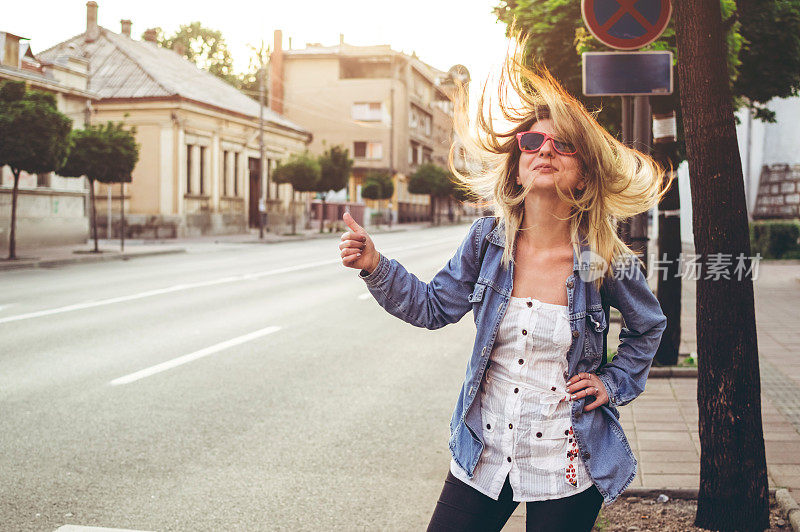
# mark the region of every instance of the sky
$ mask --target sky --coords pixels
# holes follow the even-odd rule
[[[144,0],[133,1],[98,0],[98,24],[119,33],[121,19],[132,19],[132,36],[138,39],[147,28],[160,27],[168,34],[193,21],[200,21],[204,26],[221,31],[234,59],[234,68],[237,73],[247,69],[250,52],[247,44],[257,44],[262,40],[272,44],[274,29],[282,30],[284,47],[301,48],[307,43],[337,44],[342,33],[347,44],[358,45],[390,44],[393,49],[409,53],[415,52],[421,60],[443,71],[456,64],[465,64],[471,75],[471,110],[477,89],[490,74],[498,72],[507,49],[504,24],[498,22],[491,11],[501,0],[464,0],[457,2],[430,0],[337,0],[308,0],[297,2],[282,0],[227,0],[217,3]],[[86,23],[86,0],[34,0],[16,3],[14,8],[4,10],[0,30],[29,38],[34,54],[84,31]]]

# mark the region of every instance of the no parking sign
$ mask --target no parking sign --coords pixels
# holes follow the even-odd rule
[[[634,50],[645,46],[659,37],[668,24],[671,14],[671,5],[670,0],[582,0],[582,15],[587,27],[596,38],[608,46],[622,50]]]

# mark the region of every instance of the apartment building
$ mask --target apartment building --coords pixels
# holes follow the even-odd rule
[[[389,45],[357,46],[346,44],[342,35],[338,45],[328,46],[311,42],[301,49],[283,49],[282,32],[276,31],[270,69],[270,106],[274,110],[315,133],[308,149],[317,155],[332,145],[342,145],[348,148],[355,164],[346,193],[348,201],[362,201],[360,191],[366,175],[375,169],[393,175],[395,186],[394,198],[387,202],[364,201],[369,209],[392,209],[395,220],[403,222],[430,219],[429,196],[408,193],[408,178],[421,163],[433,162],[446,168],[449,148],[453,138],[452,117],[452,82],[450,75],[425,63],[417,57],[393,50]]]

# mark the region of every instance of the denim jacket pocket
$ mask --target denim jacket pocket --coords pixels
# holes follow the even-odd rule
[[[607,327],[607,322],[605,314],[603,310],[588,310],[586,317],[586,332],[587,352],[590,354],[602,354],[604,332]]]

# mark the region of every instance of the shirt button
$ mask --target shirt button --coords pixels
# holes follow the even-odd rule
[[[524,359],[519,359],[518,362],[520,365],[524,364]]]
[[[583,455],[583,459],[585,460],[589,460],[591,455],[590,454],[589,452],[585,452]]]
[[[541,432],[537,432],[536,435],[537,438],[541,438],[542,437],[542,433]]]
[[[574,285],[573,281],[568,281],[566,287],[572,289]]]
[[[513,424],[509,423],[509,429],[513,429]]]
[[[569,430],[567,430],[569,429],[565,430],[565,435],[568,436],[569,434]]]
[[[511,457],[507,457],[507,461],[510,462],[512,461]]]
[[[574,338],[578,338],[580,334],[579,331],[576,330],[572,332],[573,339]]]
[[[515,394],[519,392],[519,388],[515,388],[514,391]]]
[[[556,387],[554,385],[552,388],[551,386],[551,391],[556,391]]]
[[[529,308],[532,307],[532,303],[533,302],[529,301],[528,300],[527,305]]]
[[[488,430],[491,430],[491,425],[489,424],[487,424],[486,427]]]
[[[527,330],[523,329],[522,331],[522,335],[527,335]]]

